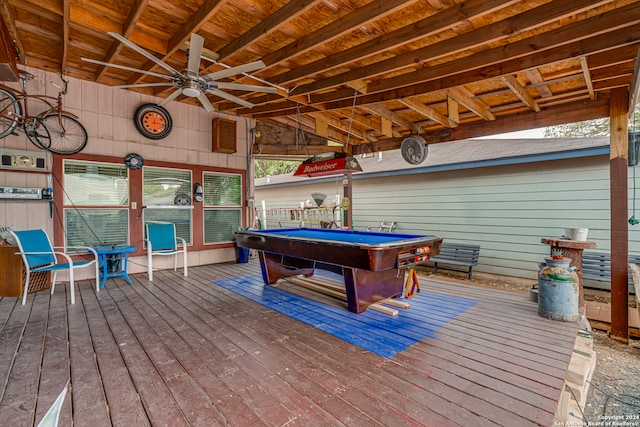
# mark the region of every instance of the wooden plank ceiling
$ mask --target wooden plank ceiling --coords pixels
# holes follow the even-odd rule
[[[355,154],[399,148],[404,136],[420,133],[428,143],[433,143],[609,116],[609,90],[626,86],[632,95],[637,92],[637,76],[634,70],[640,44],[640,0],[289,0],[3,0],[1,12],[19,53],[22,64],[104,84],[115,85],[157,82],[159,78],[82,61],[83,57],[164,74],[165,70],[107,34],[117,32],[178,70],[185,70],[191,32],[205,38],[201,74],[262,59],[267,67],[250,74],[279,88],[277,94],[232,92],[256,105],[250,109],[212,95],[207,95],[217,110],[257,119],[261,134],[256,140],[255,151],[264,154],[311,154],[327,151],[328,140],[340,144],[331,149]],[[131,88],[161,97],[169,96],[175,88]],[[249,84],[266,84],[243,75],[224,79]],[[176,101],[198,104],[197,98],[178,97]]]

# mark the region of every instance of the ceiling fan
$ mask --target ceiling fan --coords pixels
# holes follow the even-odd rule
[[[175,86],[176,90],[158,105],[165,105],[179,96],[196,97],[207,111],[213,112],[214,108],[205,94],[209,93],[236,103],[245,107],[250,108],[255,105],[245,100],[222,90],[235,90],[268,93],[276,93],[276,87],[261,86],[217,81],[224,78],[261,69],[265,67],[264,61],[256,61],[206,74],[200,76],[199,69],[204,42],[204,38],[195,33],[191,34],[188,56],[188,64],[184,72],[180,72],[137,45],[117,33],[109,32],[111,36],[171,73],[168,75],[100,61],[82,57],[84,61],[135,72],[146,74],[168,80],[168,82],[148,83],[114,86],[116,88]]]

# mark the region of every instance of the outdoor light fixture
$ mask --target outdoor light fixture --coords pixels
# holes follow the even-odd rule
[[[330,152],[316,155],[302,162],[295,172],[293,176],[304,176],[313,177],[335,175],[363,171],[358,162],[355,158],[344,153]]]

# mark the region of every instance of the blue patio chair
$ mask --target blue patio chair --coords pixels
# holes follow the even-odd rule
[[[53,295],[56,282],[57,272],[63,270],[69,270],[69,277],[71,297],[71,304],[75,304],[74,279],[74,270],[87,267],[94,265],[96,277],[96,292],[99,292],[99,266],[97,254],[93,248],[85,247],[53,247],[48,236],[44,230],[40,229],[33,230],[11,231],[20,250],[19,254],[22,256],[25,265],[26,275],[22,304],[25,305],[28,292],[28,286],[31,274],[39,272],[52,272],[52,279],[51,292]],[[79,261],[74,261],[69,254],[65,253],[68,249],[81,250],[85,250],[92,254],[95,259]],[[61,248],[65,251],[55,251]]]
[[[169,223],[150,222],[146,224],[147,237],[146,240],[147,245],[148,271],[149,280],[153,282],[153,274],[152,257],[156,255],[163,256],[174,256],[174,271],[177,271],[177,266],[178,254],[183,253],[183,264],[184,276],[188,277],[187,264],[187,258],[186,243],[185,239],[176,236],[176,231],[175,224]],[[181,241],[181,249],[179,246],[177,241]]]

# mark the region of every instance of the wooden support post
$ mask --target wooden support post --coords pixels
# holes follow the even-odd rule
[[[628,166],[628,91],[625,87],[611,90],[610,109],[610,167],[611,251],[611,338],[625,343],[629,342],[628,309],[628,192],[627,188]]]

